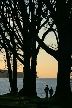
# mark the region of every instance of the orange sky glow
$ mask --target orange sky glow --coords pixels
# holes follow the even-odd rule
[[[57,76],[58,66],[58,62],[59,61],[55,60],[55,58],[48,54],[42,49],[40,49],[39,54],[37,56],[37,64],[36,68],[37,74],[39,78],[56,78]],[[46,45],[50,44],[54,44],[57,45],[56,37],[55,36],[53,32],[50,33],[46,36],[45,41],[44,41]],[[5,62],[4,61],[3,56],[4,55],[0,54],[0,69],[4,69],[5,66]],[[23,72],[23,65],[20,65],[19,60],[18,62],[18,70],[16,71],[21,72]],[[41,33],[39,33],[41,39],[41,35],[42,35],[44,31],[42,30]],[[6,70],[7,68],[8,67],[5,68]]]

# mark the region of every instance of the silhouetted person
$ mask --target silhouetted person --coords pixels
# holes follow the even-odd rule
[[[47,84],[45,88],[46,89],[44,89],[46,94],[46,98],[48,98],[48,93],[49,89]]]
[[[51,87],[49,91],[50,97],[52,97],[53,93],[53,88]]]

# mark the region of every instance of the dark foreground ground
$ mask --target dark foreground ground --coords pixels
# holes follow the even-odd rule
[[[72,98],[66,100],[64,99],[60,100],[55,98],[43,99],[41,99],[37,97],[38,98],[30,97],[22,97],[21,95],[21,97],[17,95],[9,94],[5,94],[7,95],[0,95],[0,108],[72,108]]]

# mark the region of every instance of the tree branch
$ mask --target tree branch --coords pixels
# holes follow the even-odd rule
[[[50,10],[51,14],[51,16],[55,22],[55,25],[57,23],[56,20],[57,20],[57,16],[55,11],[52,6],[52,5],[49,0],[40,0],[44,2],[43,3],[47,6],[48,10]]]
[[[58,59],[58,51],[56,51],[52,49],[51,49],[43,42],[42,41],[37,35],[37,41],[42,48],[49,54],[53,56],[57,61]]]

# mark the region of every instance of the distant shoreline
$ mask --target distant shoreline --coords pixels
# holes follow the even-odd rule
[[[9,74],[8,76],[8,70],[0,70],[0,78],[8,78]],[[24,76],[23,72],[17,72],[17,78],[24,78]],[[38,76],[37,78],[39,78]]]

